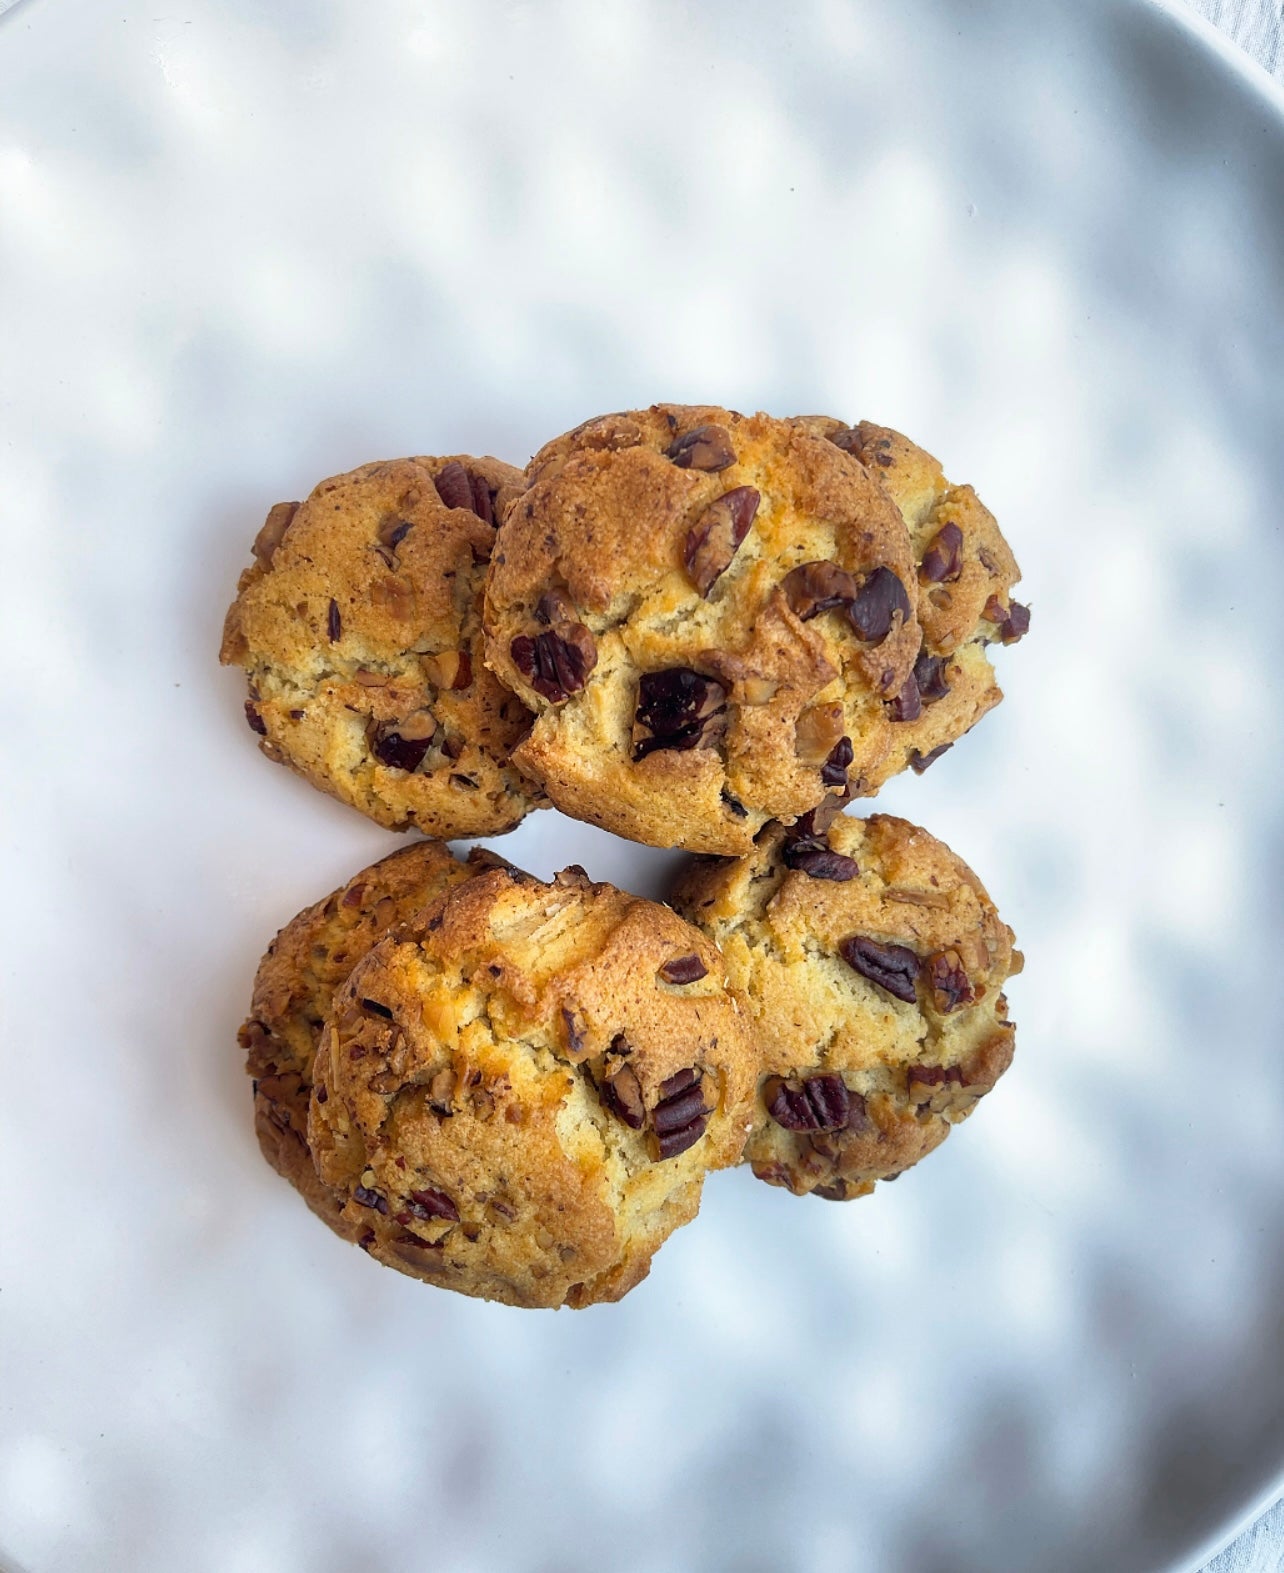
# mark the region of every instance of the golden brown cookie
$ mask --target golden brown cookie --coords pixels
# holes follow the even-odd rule
[[[915,567],[905,524],[883,487],[832,443],[794,423],[707,407],[661,406],[590,421],[542,449],[528,468],[528,489],[512,504],[501,530],[486,588],[487,661],[539,717],[513,757],[563,811],[635,840],[708,852],[745,853],[767,819],[793,820],[836,792],[883,775],[896,740],[887,702],[905,689],[920,648]]]
[[[669,910],[568,871],[548,885],[512,869],[496,869],[456,887],[427,906],[412,923],[376,945],[340,990],[317,1056],[308,1130],[319,1173],[345,1199],[344,1220],[375,1258],[415,1277],[469,1294],[521,1306],[579,1306],[619,1298],[646,1275],[653,1252],[674,1229],[696,1215],[705,1173],[738,1161],[748,1125],[755,1069],[744,1021],[713,945]]]
[[[868,1194],[877,1180],[894,1178],[938,1145],[993,1086],[1012,1059],[1014,1037],[1002,985],[1022,964],[1011,935],[976,876],[942,843],[904,820],[876,814],[866,820],[840,815],[824,836],[805,826],[770,829],[750,857],[737,860],[693,859],[682,874],[673,904],[722,948],[730,981],[743,998],[759,1039],[760,1069],[755,1123],[744,1153],[757,1177],[799,1193],[841,1199]]]
[[[375,942],[441,892],[493,864],[492,856],[475,850],[468,865],[458,862],[441,843],[419,840],[355,875],[345,886],[300,913],[279,932],[262,959],[255,978],[250,1014],[240,1030],[239,1042],[247,1054],[246,1069],[254,1081],[254,1118],[259,1144],[268,1163],[301,1193],[314,1212],[347,1238],[357,1238],[342,1216],[342,1204],[318,1178],[307,1143],[307,1115],[317,1039],[335,992]]]
[[[302,504],[276,504],[254,543],[255,563],[241,575],[237,598],[227,615],[220,659],[245,668],[250,684],[245,714],[265,753],[390,829],[416,828],[441,839],[499,833],[516,825],[538,797],[508,761],[531,717],[484,666],[480,617],[482,585],[499,515],[523,477],[497,459],[419,457],[376,463],[322,482]]]
[[[865,421],[849,427],[831,417],[800,417],[802,427],[827,438],[876,474],[902,514],[911,537],[918,581],[917,613],[923,641],[910,678],[888,707],[894,722],[894,746],[856,794],[869,793],[907,766],[920,774],[1003,698],[987,653],[989,645],[1016,643],[1029,628],[1029,609],[1011,597],[1011,588],[1021,577],[1017,563],[994,518],[970,486],[951,485],[937,460],[898,432]]]

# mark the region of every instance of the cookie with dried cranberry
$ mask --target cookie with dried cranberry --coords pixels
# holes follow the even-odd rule
[[[441,843],[419,840],[367,868],[324,899],[301,912],[278,933],[262,959],[255,978],[250,1014],[238,1033],[248,1073],[254,1080],[254,1121],[260,1147],[269,1164],[300,1192],[314,1212],[347,1238],[357,1237],[343,1217],[342,1203],[318,1178],[307,1143],[307,1114],[316,1044],[335,992],[378,940],[445,890],[468,879],[482,867],[493,867],[493,855],[474,851],[468,864],[459,863]]]
[[[937,459],[898,432],[866,421],[849,427],[830,417],[803,417],[799,424],[834,443],[876,475],[902,514],[912,539],[918,583],[917,612],[923,643],[909,680],[887,706],[894,727],[894,746],[859,791],[870,792],[907,765],[920,773],[1003,699],[988,654],[990,645],[1016,643],[1029,628],[1030,610],[1010,595],[1021,571],[995,519],[970,486],[949,483]]]
[[[915,614],[919,587],[905,523],[883,487],[832,443],[792,422],[709,407],[660,405],[589,422],[541,449],[501,529],[486,591],[487,659],[495,673],[539,715],[513,757],[563,811],[644,843],[728,854],[747,851],[768,819],[794,820],[827,795],[885,775],[897,732],[887,707],[909,681],[921,641]]]
[[[344,1223],[377,1260],[430,1283],[517,1306],[554,1307],[618,1299],[646,1275],[653,1254],[672,1231],[697,1213],[705,1173],[738,1162],[749,1121],[755,1069],[745,1022],[713,944],[670,911],[569,870],[548,885],[512,869],[498,869],[457,886],[426,907],[412,923],[376,945],[339,991],[317,1055],[308,1133],[321,1179],[344,1198]]]
[[[866,820],[840,815],[825,832],[810,824],[770,830],[750,857],[736,860],[693,859],[681,877],[674,906],[721,947],[732,984],[745,1000],[759,1042],[760,1068],[755,1123],[744,1153],[757,1178],[799,1193],[841,1199],[869,1194],[877,1180],[894,1178],[937,1146],[993,1086],[1011,1061],[1015,1037],[1002,987],[1022,965],[1013,938],[978,879],[942,842],[903,820],[877,814]]]
[[[276,504],[254,543],[254,563],[241,576],[237,598],[227,615],[220,659],[244,668],[250,681],[245,716],[264,753],[391,829],[415,828],[441,839],[499,833],[517,824],[538,798],[509,760],[531,718],[484,666],[480,614],[481,590],[499,519],[522,474],[495,459],[417,457],[372,464],[322,482],[302,504]]]

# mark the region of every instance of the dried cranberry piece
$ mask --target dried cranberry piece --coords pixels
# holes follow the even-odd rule
[[[251,700],[245,700],[244,711],[247,722],[253,732],[261,736],[267,736],[267,727],[261,715]]]
[[[717,718],[725,714],[726,690],[715,680],[688,668],[673,668],[667,670],[643,674],[639,682],[633,757],[635,762],[660,749],[689,750],[701,743]]]
[[[353,1199],[362,1206],[377,1211],[383,1215],[387,1215],[389,1211],[389,1205],[387,1200],[379,1191],[359,1185],[353,1189]]]
[[[334,644],[341,638],[342,628],[340,611],[336,600],[331,598],[328,609],[327,620],[327,632],[329,641]]]
[[[925,552],[919,566],[919,578],[926,583],[937,583],[957,580],[962,570],[962,554],[963,536],[960,527],[952,522],[944,525],[933,538]]]
[[[659,975],[664,981],[676,985],[684,985],[701,979],[707,975],[708,968],[697,954],[689,954],[669,960],[659,968]]]
[[[432,733],[422,738],[410,738],[404,736],[392,726],[382,725],[376,728],[371,738],[371,750],[377,760],[385,766],[413,773],[422,762],[432,741]]]

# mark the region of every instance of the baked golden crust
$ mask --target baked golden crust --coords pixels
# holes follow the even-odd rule
[[[675,1227],[695,1216],[705,1173],[738,1161],[748,1123],[755,1067],[744,1022],[713,944],[668,910],[569,871],[548,885],[512,869],[497,869],[455,887],[370,951],[339,992],[318,1053],[309,1118],[310,1141],[321,1179],[344,1197],[344,1220],[370,1254],[398,1270],[467,1294],[528,1306],[578,1306],[619,1298],[646,1275],[652,1254]]]
[[[891,708],[893,718],[905,716],[894,728],[893,745],[853,795],[871,795],[882,783],[908,766],[919,773],[1003,699],[987,653],[990,644],[1016,642],[1029,626],[1029,609],[1012,599],[1011,588],[1021,577],[1017,562],[994,518],[971,487],[950,484],[937,460],[900,433],[867,421],[848,426],[829,416],[798,417],[799,425],[839,446],[877,477],[901,513],[910,534],[918,581],[917,614],[923,641],[909,686]]]
[[[1012,937],[974,873],[942,843],[904,820],[877,814],[865,820],[840,815],[824,837],[773,827],[748,859],[691,859],[674,893],[674,907],[718,944],[757,1035],[760,1061],[757,1105],[745,1156],[759,1179],[838,1200],[869,1193],[878,1179],[892,1179],[943,1141],[951,1125],[965,1118],[1011,1062],[1014,1038],[1002,986],[1022,965]]]
[[[416,841],[360,872],[338,890],[298,914],[273,940],[256,971],[250,1014],[238,1033],[248,1073],[254,1080],[254,1121],[260,1147],[269,1164],[298,1190],[315,1213],[345,1238],[356,1239],[356,1232],[343,1218],[342,1203],[317,1175],[307,1143],[307,1115],[317,1041],[335,992],[376,941],[444,890],[471,877],[480,864],[460,864],[440,842]],[[485,853],[480,866],[491,866]]]
[[[887,494],[861,464],[800,424],[701,406],[658,406],[590,421],[540,450],[527,469],[528,486],[505,517],[488,576],[485,618],[489,666],[539,717],[513,756],[562,810],[637,841],[714,852],[746,852],[769,818],[791,820],[815,807],[829,791],[881,777],[895,737],[885,702],[905,686],[920,648],[914,563],[905,524]]]
[[[390,829],[416,828],[438,838],[495,834],[512,828],[539,798],[509,760],[531,717],[484,666],[480,612],[483,581],[498,519],[523,480],[520,472],[492,458],[409,458],[371,464],[322,482],[302,504],[278,504],[269,513],[226,619],[220,660],[243,667],[250,681],[246,715],[266,754]]]

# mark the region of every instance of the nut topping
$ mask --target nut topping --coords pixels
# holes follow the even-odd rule
[[[299,505],[296,501],[275,504],[269,512],[253,543],[252,552],[257,561],[266,569],[271,567],[274,554],[291,524]]]
[[[730,564],[748,532],[759,506],[760,494],[754,487],[740,486],[727,491],[705,509],[687,535],[683,555],[684,565],[700,595],[706,598],[715,582]]]
[[[768,1078],[762,1089],[763,1101],[772,1120],[783,1128],[794,1131],[836,1131],[846,1127],[850,1110],[850,1095],[840,1075],[829,1073],[822,1073],[805,1077],[786,1079],[776,1076]]]
[[[973,1002],[975,991],[958,950],[950,948],[932,955],[927,962],[927,978],[932,991],[933,1004],[938,1012],[945,1014]]]
[[[795,751],[802,764],[813,766],[826,765],[843,736],[844,716],[842,705],[838,703],[814,705],[802,711],[795,725]]]
[[[707,975],[708,969],[699,956],[694,953],[674,958],[664,963],[659,969],[659,976],[666,982],[676,985],[685,985],[699,980]]]
[[[735,463],[736,458],[729,433],[720,425],[708,424],[699,427],[675,439],[666,451],[666,455],[677,467],[706,472],[720,472]]]
[[[839,951],[844,960],[858,973],[895,997],[907,1003],[915,1003],[917,998],[915,985],[919,970],[919,958],[914,952],[900,945],[879,942],[863,936],[851,936],[840,942]]]
[[[781,583],[791,611],[803,622],[838,606],[849,607],[856,598],[857,586],[853,576],[833,562],[817,561],[804,564],[792,570]]]

